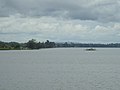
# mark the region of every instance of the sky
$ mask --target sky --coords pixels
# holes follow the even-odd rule
[[[119,43],[120,41],[120,0],[0,0],[0,41],[12,41],[25,42],[31,39],[35,39],[38,41],[43,41],[48,40],[58,42],[74,42],[95,43]]]

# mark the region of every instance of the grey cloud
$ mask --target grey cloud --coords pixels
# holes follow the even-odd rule
[[[0,0],[0,39],[7,41],[13,40],[14,41],[26,41],[29,39],[34,38],[39,40],[43,40],[50,39],[56,41],[65,41],[96,42],[119,42],[120,38],[120,8],[120,1],[118,0]]]
[[[63,15],[63,14],[65,11],[68,12],[64,18],[68,17],[69,18],[73,19],[86,20],[92,20],[103,21],[107,22],[112,21],[116,22],[120,21],[120,9],[119,11],[120,5],[119,0],[73,0],[54,0],[0,0],[0,16],[8,16],[13,14],[19,13],[27,17],[28,16],[34,17],[49,16],[55,16],[55,17]]]
[[[120,23],[103,23],[95,21],[85,20],[87,21],[79,20],[67,20],[54,17],[45,17],[35,18],[27,17],[29,18],[13,17],[5,17],[1,19],[0,20],[0,39],[5,40],[5,41],[8,40],[8,41],[13,40],[24,41],[33,38],[40,40],[44,40],[49,39],[56,41],[69,41],[86,42],[118,42],[120,37]]]

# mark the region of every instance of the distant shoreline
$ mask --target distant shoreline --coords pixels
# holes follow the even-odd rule
[[[57,49],[62,48],[67,48],[65,49],[70,48],[82,48],[86,50],[87,51],[91,51],[91,48],[95,50],[97,50],[99,48],[112,48],[110,49],[115,48],[120,48],[120,47],[57,47],[53,48],[46,48],[34,49],[12,49],[4,48],[0,48],[0,51],[6,51],[17,50],[21,50],[19,51],[24,50],[35,50],[48,49],[54,49],[57,48],[55,49],[59,48]]]
[[[39,49],[52,48],[120,48],[120,43],[110,43],[106,44],[98,43],[81,43],[67,42],[52,42],[48,40],[47,40],[44,42],[37,41],[34,39],[33,39],[29,40],[29,41],[24,43],[14,42],[6,42],[0,41],[0,50],[35,50]]]

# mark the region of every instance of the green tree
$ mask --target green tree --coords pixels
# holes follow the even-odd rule
[[[45,43],[45,47],[47,48],[51,48],[55,47],[55,43],[54,42],[50,42],[48,39]]]
[[[20,49],[20,44],[16,42],[10,42],[10,44],[9,42],[7,46],[12,48],[15,49]]]
[[[32,39],[27,42],[27,47],[30,49],[37,49],[37,41],[34,39]]]

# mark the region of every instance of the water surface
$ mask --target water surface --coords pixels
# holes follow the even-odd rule
[[[0,51],[0,90],[120,90],[120,49],[116,48],[98,48],[97,51],[87,51],[86,52],[84,48],[57,48],[53,49],[49,49],[33,50],[28,50],[16,51],[18,50],[12,51]]]

